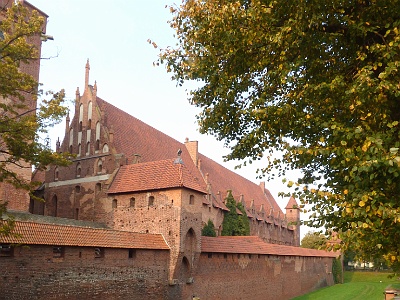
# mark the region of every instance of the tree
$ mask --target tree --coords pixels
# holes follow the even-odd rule
[[[241,203],[237,203],[232,195],[231,191],[228,191],[228,195],[226,199],[226,205],[230,211],[224,213],[224,219],[222,225],[222,229],[221,236],[242,236],[250,234],[250,230],[249,221],[246,213]],[[238,215],[238,209],[242,213]]]
[[[202,232],[202,236],[216,237],[215,226],[214,228],[214,223],[209,219],[206,225],[203,227]]]
[[[173,17],[169,25],[176,31],[177,47],[162,49],[158,63],[164,63],[179,85],[190,80],[199,82],[198,88],[191,91],[188,97],[191,103],[202,109],[198,117],[201,132],[213,134],[231,148],[227,160],[245,159],[244,164],[266,157],[268,161],[261,171],[266,175],[276,168],[278,176],[284,176],[289,169],[302,170],[302,178],[288,181],[303,205],[310,204],[312,212],[308,225],[323,226],[345,234],[357,235],[357,242],[362,246],[368,244],[374,245],[379,253],[387,255],[392,264],[400,262],[400,198],[400,123],[400,30],[399,1],[388,0],[376,1],[330,1],[206,0],[187,0],[179,7],[170,7]]]
[[[36,169],[42,170],[49,164],[67,165],[69,161],[67,154],[56,153],[51,150],[50,145],[42,145],[40,135],[46,134],[49,127],[59,122],[68,110],[64,105],[64,92],[54,93],[50,92],[46,95],[52,99],[42,99],[40,107],[32,109],[31,99],[36,103],[36,99],[40,94],[38,90],[38,84],[34,77],[22,71],[23,66],[39,58],[37,49],[30,43],[30,39],[41,34],[44,20],[36,11],[30,11],[21,4],[14,4],[7,9],[3,7],[1,11],[2,19],[0,25],[0,162],[0,184],[10,184],[16,188],[24,189],[30,191],[35,188],[37,183],[32,182],[21,174],[21,170],[31,170],[33,165]],[[0,220],[6,212],[7,199],[0,199]],[[11,227],[5,225],[0,228],[0,234],[9,234]]]
[[[309,231],[311,232],[307,232],[301,241],[301,247],[305,248],[316,249],[320,250],[323,249],[327,248],[327,242],[328,240],[326,236],[320,233]]]

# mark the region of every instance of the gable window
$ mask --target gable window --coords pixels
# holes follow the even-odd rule
[[[12,257],[14,253],[13,250],[15,249],[9,244],[0,244],[0,257]]]
[[[154,204],[154,196],[150,196],[148,199],[148,206],[153,206]]]
[[[194,205],[194,195],[190,195],[189,202],[190,205]]]
[[[53,258],[60,258],[64,257],[64,247],[58,246],[53,246]]]
[[[94,250],[95,254],[95,258],[100,258],[104,257],[104,249],[99,247],[96,247]]]
[[[95,143],[95,150],[98,151],[99,151],[100,147],[100,122],[98,122],[96,123],[95,140],[96,140]]]
[[[88,127],[90,130],[91,126],[92,112],[92,104],[91,100],[88,104],[88,112],[87,116],[88,120]]]

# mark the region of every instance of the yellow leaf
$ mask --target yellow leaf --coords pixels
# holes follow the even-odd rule
[[[360,208],[361,207],[365,206],[365,202],[361,200],[359,203]]]

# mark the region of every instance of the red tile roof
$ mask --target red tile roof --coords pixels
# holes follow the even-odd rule
[[[20,237],[10,236],[5,237],[0,235],[0,243],[11,243],[31,245],[46,245],[69,246],[107,247],[108,248],[125,248],[148,249],[169,250],[169,247],[161,234],[145,234],[122,231],[86,227],[82,227],[66,225],[48,224],[32,222],[26,222],[16,221],[13,233],[20,235]]]
[[[289,246],[274,244],[270,244],[265,242],[260,238],[256,236],[231,236],[209,237],[205,237],[203,236],[201,240],[201,252],[216,253],[227,253],[250,254],[264,254],[284,256],[295,256],[318,257],[338,257],[337,253],[333,252]]]
[[[175,163],[175,160],[172,159],[168,160],[157,161],[121,166],[107,193],[117,193],[132,192],[163,189],[174,188],[179,188],[183,187],[201,192],[207,194],[203,178],[195,177],[198,173],[194,175],[186,165],[181,163]]]
[[[277,216],[280,211],[282,217],[283,213],[273,197],[267,189],[263,192],[262,188],[258,185],[231,171],[207,157],[203,155],[199,155],[201,162],[201,170],[203,174],[208,174],[208,179],[211,184],[211,189],[215,195],[219,192],[226,193],[227,190],[232,190],[235,199],[238,200],[242,194],[247,208],[249,208],[252,200],[254,200],[254,205],[258,210],[263,204],[265,209],[268,213],[272,207],[275,216]]]
[[[295,209],[299,208],[299,206],[297,202],[293,196],[291,196],[287,205],[285,208],[286,209],[291,209],[295,208]]]
[[[222,209],[227,209],[223,201],[227,190],[232,190],[233,197],[238,200],[240,195],[244,195],[245,203],[249,204],[253,199],[257,208],[263,204],[268,213],[272,207],[275,217],[283,218],[284,215],[275,200],[267,189],[263,190],[256,184],[227,169],[204,155],[198,154],[201,161],[201,170],[198,169],[193,162],[191,157],[184,144],[179,142],[158,130],[130,115],[124,111],[97,97],[96,100],[98,107],[104,112],[104,124],[108,129],[113,128],[115,133],[114,136],[113,145],[118,153],[124,153],[131,163],[133,155],[140,155],[140,162],[144,163],[164,160],[174,158],[179,148],[182,150],[181,157],[186,167],[193,177],[200,179],[208,173],[213,196],[212,199],[213,205]],[[207,184],[203,183],[199,185],[205,186]],[[217,196],[219,191],[222,196]],[[64,139],[63,144],[67,142]]]

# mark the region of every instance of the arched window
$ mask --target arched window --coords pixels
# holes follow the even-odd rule
[[[154,205],[154,196],[149,196],[148,201],[148,205],[149,207]]]
[[[96,167],[97,173],[101,173],[103,170],[103,163],[101,159],[99,159],[97,163],[97,169]]]
[[[107,144],[104,144],[103,147],[102,152],[104,153],[108,153],[109,152],[109,148]]]
[[[87,113],[88,121],[88,129],[92,128],[91,127],[92,111],[92,104],[91,100],[88,104],[88,115]]]
[[[58,201],[57,197],[55,194],[52,199],[52,215],[55,217],[57,217]]]
[[[58,181],[59,177],[59,168],[57,167],[55,167],[54,174],[55,181]]]
[[[70,153],[72,153],[73,137],[73,128],[71,128],[69,134],[69,143]]]
[[[134,208],[135,206],[135,198],[133,197],[131,198],[130,199],[130,207]]]
[[[76,187],[75,185],[75,191],[76,193],[80,193],[81,188],[78,184]]]
[[[78,156],[81,156],[81,152],[82,150],[81,147],[82,149],[80,142],[78,145]]]
[[[77,178],[81,177],[81,165],[82,164],[78,163],[76,169],[76,176]]]
[[[113,209],[117,208],[117,199],[113,199],[112,202],[112,207]]]
[[[83,104],[80,104],[79,111],[79,131],[82,131],[82,127],[83,115]]]
[[[189,202],[190,205],[194,205],[194,195],[190,195]]]
[[[95,145],[95,149],[96,151],[100,150],[100,122],[97,122],[96,125],[95,140],[96,140]]]

